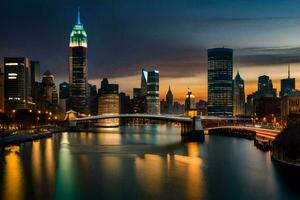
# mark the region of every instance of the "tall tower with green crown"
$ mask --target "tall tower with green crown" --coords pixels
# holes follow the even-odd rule
[[[68,104],[68,109],[71,109],[82,114],[88,114],[88,107],[87,84],[87,35],[81,22],[80,17],[80,11],[78,7],[77,16],[77,21],[72,30],[70,35],[69,48],[69,58],[68,62],[69,66],[69,73],[70,95],[70,100]]]

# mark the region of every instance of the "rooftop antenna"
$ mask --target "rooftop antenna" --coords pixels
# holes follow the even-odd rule
[[[80,19],[80,7],[78,7],[77,10],[77,24],[81,24]]]

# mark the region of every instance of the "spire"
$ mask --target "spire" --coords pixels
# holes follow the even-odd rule
[[[77,24],[81,24],[80,17],[80,7],[78,7],[77,10]]]
[[[169,91],[171,91],[170,84],[169,86]]]
[[[288,66],[288,79],[290,79],[290,63]]]

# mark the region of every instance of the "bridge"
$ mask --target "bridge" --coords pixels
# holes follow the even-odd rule
[[[186,138],[204,138],[204,130],[202,124],[202,120],[218,121],[237,122],[244,122],[244,123],[249,121],[249,119],[239,118],[227,118],[208,116],[197,116],[193,117],[183,116],[159,115],[143,114],[117,114],[115,115],[101,115],[84,117],[80,118],[76,118],[70,121],[70,127],[77,127],[77,125],[84,124],[89,125],[87,124],[93,123],[98,120],[105,119],[111,119],[116,118],[123,119],[121,118],[130,119],[145,119],[172,122],[181,123],[181,135]],[[206,129],[205,130],[206,131],[210,129],[227,128],[233,128],[240,129],[251,130],[256,132],[256,136],[259,137],[270,140],[274,140],[275,138],[280,132],[279,130],[274,130],[261,128],[250,126],[243,126],[240,125],[236,126],[219,126]]]
[[[114,115],[101,115],[84,117],[80,118],[76,118],[72,120],[70,120],[70,127],[75,127],[80,124],[87,124],[92,123],[95,121],[103,119],[123,118],[130,119],[145,119],[163,121],[180,123],[181,125],[181,134],[184,138],[189,139],[199,139],[203,138],[204,140],[204,130],[202,126],[201,120],[201,116],[192,117],[182,116],[159,115],[144,114],[118,114]]]

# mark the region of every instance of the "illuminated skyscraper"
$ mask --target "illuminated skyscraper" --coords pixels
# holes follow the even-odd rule
[[[213,49],[208,49],[208,115],[217,116],[232,116],[233,112],[233,95],[232,97],[233,91],[232,83],[233,59],[233,50],[226,48],[215,48]]]
[[[244,85],[244,81],[240,76],[239,71],[233,81],[233,114],[234,116],[243,115],[245,114],[245,96]]]
[[[29,62],[28,58],[24,57],[13,57],[9,58],[4,58],[4,82],[5,112],[11,112],[12,110],[29,108],[32,104],[31,99],[31,91],[30,82],[31,84]]]
[[[70,103],[68,107],[73,110],[80,113],[87,114],[88,112],[87,86],[87,35],[84,29],[83,25],[80,20],[80,13],[78,8],[77,21],[70,35],[69,52],[69,73],[70,95]]]

